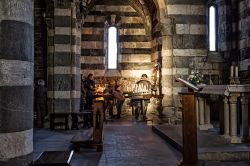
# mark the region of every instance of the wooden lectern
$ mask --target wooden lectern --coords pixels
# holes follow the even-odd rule
[[[201,163],[198,163],[197,142],[197,133],[196,112],[196,92],[200,90],[199,88],[188,82],[180,78],[177,78],[176,80],[183,83],[184,84],[188,87],[188,91],[179,93],[181,95],[182,99],[182,122],[183,142],[183,159],[180,164],[180,166],[197,166]]]

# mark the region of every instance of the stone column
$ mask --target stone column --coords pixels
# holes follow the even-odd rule
[[[241,99],[242,116],[242,132],[243,130],[242,136],[242,140],[243,142],[247,142],[249,138],[249,113],[248,114],[249,109],[248,105],[249,103],[249,99],[248,101],[249,96],[247,95],[242,94]]]
[[[232,94],[229,98],[230,104],[230,129],[231,143],[241,143],[241,139],[237,136],[237,97],[240,96],[236,94]]]
[[[226,97],[224,97],[224,137],[227,137],[228,139],[229,135],[229,107],[228,98]]]
[[[208,129],[213,128],[213,125],[211,124],[210,115],[210,102],[209,95],[205,100],[205,124],[207,128]]]
[[[32,161],[33,143],[33,85],[34,47],[33,4],[33,0],[1,0],[0,3],[0,166],[27,166]]]
[[[199,123],[200,121],[199,129],[202,130],[207,130],[207,128],[205,124],[205,101],[203,97],[198,97],[199,103]]]

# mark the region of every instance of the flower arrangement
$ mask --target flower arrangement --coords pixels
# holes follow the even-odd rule
[[[189,75],[187,79],[188,79],[189,82],[195,85],[205,83],[204,79],[204,75],[198,70],[192,70],[190,75]]]

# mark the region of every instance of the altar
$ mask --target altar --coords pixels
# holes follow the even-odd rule
[[[223,100],[223,104],[224,108],[220,114],[220,121],[224,123],[220,123],[220,129],[223,133],[224,137],[231,139],[231,143],[239,143],[247,141],[249,138],[249,104],[250,88],[250,84],[236,84],[232,85],[208,85],[200,87],[202,90],[198,92],[196,103],[197,113],[197,123],[198,127],[202,130],[206,130],[212,127],[210,120],[210,99],[211,95],[220,95]],[[239,131],[241,125],[242,132]],[[240,112],[242,116],[240,120]],[[240,121],[242,123],[240,126]],[[236,131],[238,127],[238,132]]]

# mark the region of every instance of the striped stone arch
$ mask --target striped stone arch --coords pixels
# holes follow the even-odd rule
[[[153,17],[155,13],[153,12],[157,12],[157,9],[155,3],[151,0],[124,0],[124,4],[128,4],[136,10],[140,15],[143,18],[145,27],[146,27],[147,34],[150,35],[152,31],[152,27]],[[91,0],[86,3],[88,11],[90,11],[95,5],[98,0]],[[87,15],[87,14],[88,13],[84,14]]]

